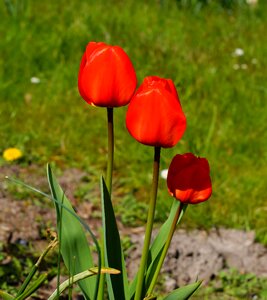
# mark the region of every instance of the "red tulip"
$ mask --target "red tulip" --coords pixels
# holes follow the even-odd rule
[[[128,109],[126,117],[126,125],[129,132],[137,141],[146,145],[169,148],[167,147],[174,147],[181,138],[186,128],[186,119],[182,109],[176,89],[171,79],[164,79],[154,76],[150,76],[145,78],[143,82],[131,100]]]
[[[187,153],[179,156],[179,154],[174,157],[171,163],[168,171],[167,182],[168,189],[170,194],[180,201],[184,203],[191,204],[196,204],[207,200],[211,195],[212,191],[212,187],[210,175],[210,170],[208,161],[204,158],[196,157],[191,153]]]
[[[79,92],[86,102],[92,105],[106,107],[118,107],[128,104],[135,90],[137,82],[135,70],[128,56],[120,46],[111,46],[101,42],[98,43],[94,42],[90,42],[87,46],[81,61],[78,79],[78,84]]]

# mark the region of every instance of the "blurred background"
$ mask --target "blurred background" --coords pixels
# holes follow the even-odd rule
[[[172,149],[162,149],[161,170],[167,169],[173,156],[178,153],[192,152],[209,160],[213,184],[213,196],[209,201],[189,208],[183,222],[183,227],[205,229],[223,227],[255,231],[257,241],[267,245],[267,187],[266,183],[267,173],[267,90],[266,83],[267,51],[266,34],[267,0],[165,0],[151,1],[132,0],[44,1],[22,0],[6,0],[0,2],[0,52],[0,150],[2,155],[7,148],[14,147],[22,151],[23,156],[18,160],[8,161],[1,155],[0,167],[3,177],[8,169],[23,169],[28,175],[31,184],[40,187],[40,177],[45,179],[45,166],[49,161],[61,177],[68,170],[79,170],[87,175],[77,184],[73,193],[76,203],[90,202],[98,209],[99,201],[98,183],[100,174],[105,174],[106,162],[106,109],[89,106],[80,96],[77,89],[77,75],[81,57],[89,41],[102,41],[109,44],[121,46],[132,59],[140,84],[145,76],[154,75],[172,79],[176,85],[187,120],[187,130],[181,141]],[[128,133],[125,127],[125,114],[127,107],[115,109],[115,143],[114,200],[120,221],[126,226],[138,226],[145,222],[152,170],[153,149],[137,143]],[[168,194],[165,179],[161,178],[156,218],[159,223],[166,219],[172,200]],[[37,197],[20,188],[11,187],[5,183],[4,187],[19,200]],[[68,181],[69,187],[73,180],[72,176]]]
[[[1,131],[0,148],[1,152],[10,147],[16,147],[22,151],[23,157],[20,161],[8,162],[1,158],[1,167],[12,164],[19,164],[24,167],[35,164],[43,171],[47,162],[53,163],[58,171],[76,167],[89,173],[88,183],[76,193],[83,200],[87,200],[91,188],[98,184],[99,175],[105,172],[106,146],[106,110],[89,106],[80,96],[77,89],[77,75],[81,57],[89,41],[100,41],[120,46],[128,53],[135,67],[140,85],[145,76],[156,75],[171,79],[175,82],[188,123],[186,133],[175,148],[162,150],[162,169],[167,169],[173,155],[190,151],[209,160],[211,168],[214,190],[212,198],[208,202],[189,208],[184,224],[189,227],[207,228],[220,226],[256,230],[258,240],[267,245],[266,198],[267,155],[266,64],[267,44],[265,40],[266,31],[267,1],[231,0],[123,1],[69,1],[67,5],[63,0],[53,1],[7,0],[0,3],[1,24],[0,56],[0,115]],[[115,129],[116,139],[114,193],[120,195],[114,199],[123,222],[128,225],[142,224],[145,219],[144,209],[148,199],[151,174],[153,149],[137,143],[128,133],[125,127],[125,108],[115,109]],[[156,220],[161,221],[166,218],[171,201],[167,191],[165,180],[161,178]]]

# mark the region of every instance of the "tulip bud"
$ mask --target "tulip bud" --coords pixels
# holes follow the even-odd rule
[[[92,105],[104,107],[118,107],[128,104],[135,90],[137,82],[136,74],[134,68],[130,59],[123,49],[118,46],[111,46],[101,42],[98,43],[94,42],[90,42],[87,46],[81,61],[78,79],[78,86],[80,94],[86,102]]]
[[[182,109],[174,83],[169,79],[164,79],[154,76],[150,76],[145,78],[143,82],[131,100],[128,109],[126,116],[126,126],[130,134],[138,141],[143,144],[158,147],[163,147],[167,148],[172,147],[180,140],[186,128],[186,119]]]
[[[196,204],[208,200],[212,193],[212,187],[210,175],[210,170],[208,161],[204,158],[197,157],[191,153],[187,153],[179,156],[179,154],[174,157],[171,163],[168,171],[167,182],[169,193],[173,196],[178,200],[184,203],[191,204]]]

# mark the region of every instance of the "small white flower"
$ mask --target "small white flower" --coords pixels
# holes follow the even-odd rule
[[[168,171],[168,169],[163,169],[160,173],[160,175],[163,179],[167,179]]]
[[[240,65],[238,64],[234,64],[233,67],[234,70],[236,70],[240,69]]]
[[[243,64],[242,63],[241,68],[245,70],[246,69],[248,68],[247,64]]]
[[[238,57],[239,56],[243,56],[244,54],[244,50],[240,48],[236,48],[233,53],[232,55]]]
[[[254,57],[251,61],[252,64],[256,65],[258,62],[259,61],[255,58]]]
[[[31,77],[31,80],[30,78],[31,83],[35,84],[39,84],[40,83],[40,79],[37,77]]]

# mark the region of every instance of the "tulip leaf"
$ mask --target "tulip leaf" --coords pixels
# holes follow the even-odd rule
[[[150,256],[149,255],[150,260],[148,260],[148,266],[147,274],[145,280],[145,290],[149,287],[158,264],[159,260],[167,239],[173,220],[176,213],[179,208],[180,202],[175,199],[174,198],[169,217],[165,223],[164,223],[156,237],[151,247]],[[180,222],[184,214],[187,207],[187,205],[183,205],[177,224]]]
[[[203,281],[197,281],[197,282],[179,288],[175,290],[163,299],[164,300],[186,300],[190,298],[193,294],[200,286],[202,282]]]
[[[174,218],[177,210],[179,208],[180,202],[175,199],[174,198],[173,202],[168,219],[165,222],[160,229],[153,242],[150,248],[148,258],[147,264],[147,268],[144,285],[143,292],[145,294],[147,289],[149,286],[153,277],[153,274],[156,269],[159,259],[165,244]],[[130,287],[130,299],[133,299],[136,287],[137,280],[137,276],[136,275]],[[179,223],[185,211],[187,206],[185,205],[182,210],[178,221],[177,224]]]
[[[28,287],[27,288],[24,292],[15,298],[15,300],[22,300],[26,299],[36,291],[44,282],[47,278],[47,274],[42,274]]]
[[[59,299],[58,298],[58,293],[60,294],[65,290],[71,285],[83,279],[88,277],[95,276],[98,274],[99,270],[98,268],[92,268],[88,270],[87,270],[75,275],[71,278],[69,278],[62,283],[60,285],[51,295],[48,299],[49,300]],[[100,272],[102,273],[100,274],[119,274],[120,272],[118,270],[109,268],[101,268]]]
[[[105,262],[107,265],[107,267],[114,268],[121,271],[121,273],[117,275],[113,276],[107,275],[107,280],[109,299],[119,300],[129,299],[128,282],[123,251],[121,245],[120,237],[112,204],[111,199],[104,180],[102,176],[100,181],[101,190],[102,212],[103,229],[104,237],[105,258]]]
[[[57,217],[57,227],[61,237],[60,244],[60,250],[66,267],[72,276],[93,267],[93,261],[91,253],[84,230],[78,219],[73,216],[75,212],[70,202],[65,195],[57,181],[49,165],[48,164],[47,171],[48,180],[52,196],[57,202],[55,202]],[[79,285],[84,295],[87,300],[94,298],[95,287],[96,285],[96,280],[93,276],[79,281]],[[65,204],[62,207],[59,203]],[[64,209],[65,206],[68,209]]]

